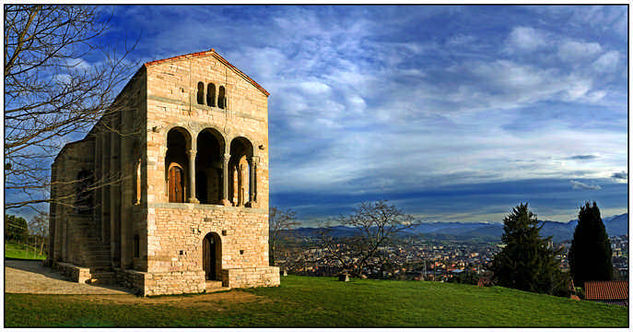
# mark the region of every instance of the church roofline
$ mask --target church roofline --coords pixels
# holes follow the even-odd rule
[[[53,164],[58,161],[56,160],[61,156],[72,146],[77,144],[86,142],[88,140],[86,135],[86,137],[80,140],[75,141],[66,143],[55,157],[53,161]]]
[[[233,65],[220,55],[213,49],[206,51],[198,52],[176,56],[168,58],[157,60],[145,63],[144,66],[147,67],[160,63],[166,62],[189,57],[194,57],[206,55],[211,55],[231,69],[239,75],[248,81],[254,86],[262,92],[268,97],[270,93],[255,81],[236,67]]]

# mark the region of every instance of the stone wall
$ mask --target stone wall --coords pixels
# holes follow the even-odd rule
[[[206,286],[204,276],[204,271],[183,271],[160,273],[151,273],[132,270],[121,270],[117,272],[117,278],[122,285],[130,289],[135,293],[144,296],[167,295],[179,294],[198,293],[204,292]]]
[[[72,281],[80,283],[87,283],[91,278],[90,268],[79,267],[69,263],[57,262],[53,264],[53,268],[57,269],[60,273],[68,278]]]
[[[148,270],[152,272],[185,271],[197,271],[202,270],[202,246],[204,237],[209,233],[213,232],[218,235],[221,241],[222,269],[268,266],[268,233],[267,210],[194,204],[164,203],[152,205],[149,209],[150,217],[148,221],[148,237],[152,240],[148,249]]]
[[[267,266],[265,267],[253,267],[249,268],[227,269],[222,269],[222,282],[225,287],[229,286],[233,288],[264,287],[270,287],[279,286],[280,282],[280,276],[279,267]]]

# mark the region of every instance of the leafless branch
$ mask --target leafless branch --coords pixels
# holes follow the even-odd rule
[[[50,166],[52,159],[69,140],[76,140],[78,134],[85,133],[102,117],[120,110],[121,105],[114,104],[117,91],[138,65],[127,60],[137,41],[121,50],[103,45],[100,39],[109,27],[109,18],[102,13],[98,6],[46,5],[28,5],[5,5],[5,96],[5,189],[19,194],[5,196],[5,208],[14,209],[49,202]],[[134,132],[127,135],[140,134]]]

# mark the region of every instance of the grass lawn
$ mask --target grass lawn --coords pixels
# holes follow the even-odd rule
[[[356,280],[346,283],[327,278],[290,276],[282,278],[282,285],[277,288],[259,288],[211,294],[141,298],[130,295],[49,295],[5,294],[5,326],[109,326],[128,327],[153,326],[157,327],[170,326],[186,327],[207,326],[258,327],[266,326],[299,327],[323,326],[330,327],[395,327],[399,326],[446,327],[624,327],[628,326],[628,308],[612,305],[573,300],[497,287],[479,288],[470,285],[429,282],[367,280]]]
[[[46,259],[46,255],[39,255],[39,248],[34,248],[34,247],[23,244],[14,243],[14,242],[5,241],[5,248],[4,246],[5,252],[5,258],[21,259],[38,260],[42,260]]]

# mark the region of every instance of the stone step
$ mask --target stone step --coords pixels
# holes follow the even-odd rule
[[[110,246],[101,244],[102,245],[90,244],[86,244],[82,242],[81,242],[85,249],[90,251],[93,252],[97,252],[101,251],[102,252],[109,252],[110,250]]]
[[[229,290],[232,289],[229,287],[223,287],[222,285],[222,281],[212,280],[207,280],[205,289],[206,293],[210,293]]]
[[[98,250],[84,249],[83,252],[84,252],[86,256],[109,256],[110,254],[110,250]]]
[[[109,265],[111,261],[110,257],[102,256],[104,257],[85,257],[85,261],[91,264],[92,265]]]

